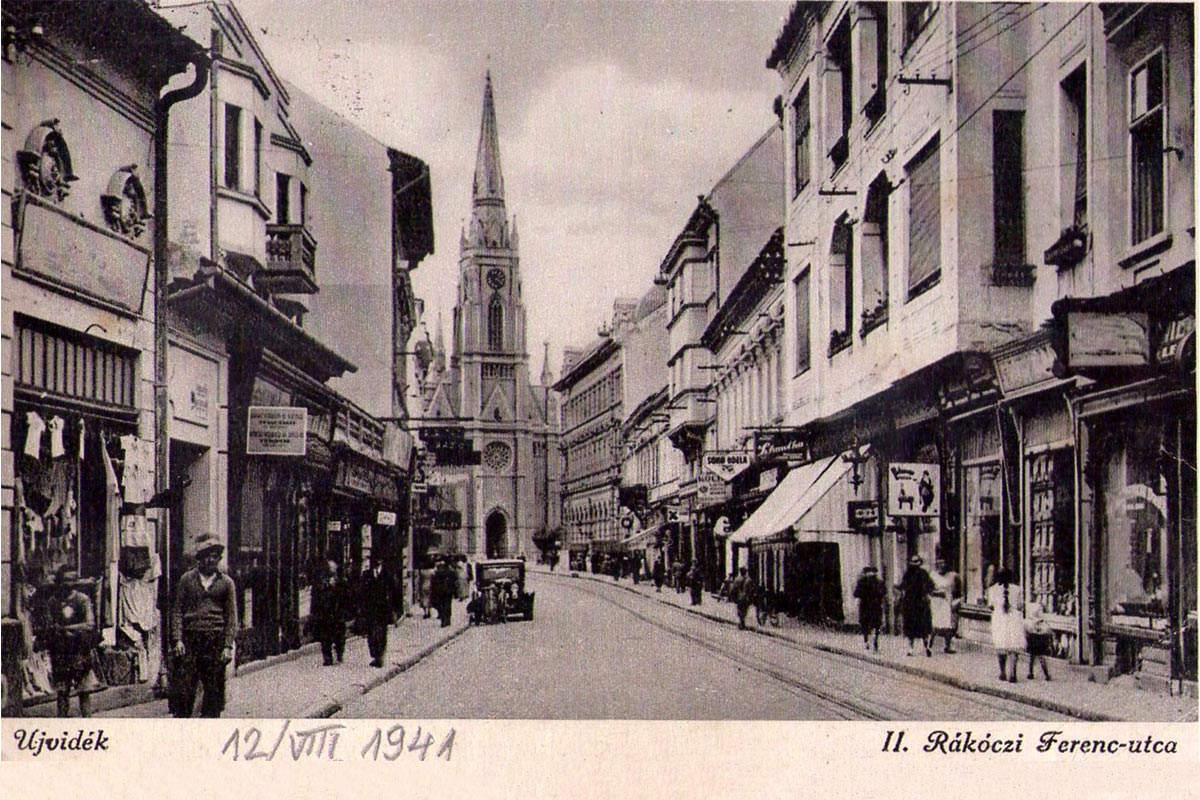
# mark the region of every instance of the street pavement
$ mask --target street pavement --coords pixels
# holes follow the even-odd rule
[[[1052,661],[1053,681],[999,682],[995,658],[988,648],[962,648],[957,654],[908,657],[902,637],[882,636],[880,652],[864,652],[857,634],[814,628],[783,617],[778,626],[737,630],[735,607],[706,594],[700,607],[690,607],[688,595],[599,576],[530,570],[529,586],[537,592],[534,620],[467,628],[464,603],[456,603],[451,628],[415,615],[391,628],[385,668],[370,667],[363,638],[350,638],[344,665],[324,667],[315,644],[259,664],[246,665],[229,680],[226,718],[326,717],[371,718],[394,716],[437,718],[648,719],[792,719],[999,720],[1054,719],[1157,721],[1196,721],[1197,700],[1138,690],[1127,677],[1104,684],[1091,682],[1086,669]],[[97,716],[166,717],[165,699],[107,710]],[[52,702],[29,710],[33,716],[52,716]]]
[[[319,648],[314,643],[266,667],[258,668],[248,665],[227,680],[227,704],[224,716],[228,718],[288,718],[329,716],[351,697],[357,697],[392,679],[465,630],[467,626],[465,602],[455,602],[451,627],[441,628],[436,616],[425,620],[419,611],[415,616],[405,618],[389,629],[388,648],[383,669],[370,666],[365,638],[357,636],[348,639],[343,664],[325,667]],[[97,716],[132,717],[168,717],[167,700],[163,700],[115,709]],[[380,716],[372,712],[363,716]]]
[[[1039,672],[1035,681],[1025,680],[1026,660],[1021,658],[1018,684],[1000,683],[995,653],[988,647],[956,643],[957,653],[948,656],[935,647],[933,657],[907,656],[907,641],[900,636],[881,636],[879,653],[864,651],[859,634],[818,628],[781,615],[779,626],[756,627],[751,610],[749,623],[754,634],[801,644],[827,653],[848,657],[979,694],[1021,702],[1082,720],[1120,721],[1192,722],[1198,719],[1197,698],[1174,696],[1138,689],[1129,675],[1103,683],[1093,681],[1089,669],[1051,659],[1052,682],[1043,681]],[[628,578],[615,583],[610,577],[578,573],[574,579],[608,585],[614,591],[637,594],[728,626],[736,626],[736,609],[732,603],[718,601],[712,594],[705,593],[701,606],[691,607],[688,593],[678,594],[666,586],[659,594],[650,583],[633,584]],[[571,580],[561,572],[553,580]],[[926,719],[950,718],[927,714]]]

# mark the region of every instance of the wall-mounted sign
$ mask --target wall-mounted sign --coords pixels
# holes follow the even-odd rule
[[[1171,321],[1165,328],[1159,344],[1156,350],[1155,357],[1157,363],[1164,366],[1178,364],[1185,367],[1190,367],[1187,363],[1190,354],[1190,358],[1194,363],[1195,339],[1195,315],[1188,315]]]
[[[1019,350],[996,356],[995,361],[998,379],[1003,393],[1010,394],[1055,379],[1052,370],[1055,360],[1055,355],[1050,337],[1046,335],[1041,335]]]
[[[307,409],[303,407],[273,406],[250,406],[248,410],[247,433],[247,455],[304,456],[306,452]]]
[[[778,485],[779,479],[779,468],[777,467],[772,469],[763,471],[759,476],[758,491],[768,491],[773,489]]]
[[[940,466],[936,464],[916,463],[893,463],[888,466],[888,516],[924,516],[935,517],[940,515]]]
[[[718,474],[706,471],[699,474],[696,479],[696,495],[698,503],[702,505],[710,505],[727,501],[731,495],[730,485]]]
[[[728,536],[730,529],[730,522],[728,516],[721,516],[715,521],[713,530],[715,535],[722,537]]]
[[[666,519],[667,523],[677,523],[681,521],[681,508],[677,505],[666,506]]]
[[[705,469],[716,474],[724,481],[731,481],[750,466],[752,455],[751,451],[739,450],[715,451],[706,452],[703,457],[703,465]]]
[[[383,526],[395,526],[397,522],[397,516],[395,512],[391,511],[378,511],[376,523]]]
[[[808,435],[803,435],[798,431],[767,431],[755,433],[755,456],[757,460],[778,459],[785,457],[804,462],[811,460],[810,441]]]
[[[859,530],[878,527],[879,523],[879,511],[877,501],[871,500],[856,501],[847,502],[848,527],[853,530]]]
[[[332,520],[327,523],[327,532],[342,532],[343,523],[339,520]]]
[[[1068,362],[1071,369],[1122,368],[1146,366],[1150,362],[1148,314],[1137,312],[1107,313],[1073,311],[1068,313]]]

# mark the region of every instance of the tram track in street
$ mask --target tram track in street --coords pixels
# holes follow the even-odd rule
[[[669,602],[646,597],[624,586],[590,585],[593,581],[580,582],[561,576],[545,576],[568,582],[581,591],[616,607],[653,627],[691,642],[738,665],[770,678],[793,693],[817,698],[843,719],[889,720],[914,719],[912,712],[876,698],[867,699],[848,690],[819,685],[797,673],[796,667],[776,663],[653,618],[614,597],[606,588],[616,588],[673,609],[680,614],[695,615]],[[941,702],[949,698],[980,710],[973,717],[979,719],[1043,720],[1047,717],[1044,710],[1018,702],[975,692],[827,649],[794,641],[781,636],[751,629],[742,633],[763,637],[783,650],[822,660],[827,664],[840,666],[845,673],[856,672],[865,677],[857,682],[868,686],[872,682],[903,680],[910,705],[921,706],[918,695],[931,694]]]

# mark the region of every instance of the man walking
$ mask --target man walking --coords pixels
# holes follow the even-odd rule
[[[225,546],[212,536],[203,536],[195,549],[196,566],[184,573],[179,582],[171,615],[171,631],[175,661],[174,680],[176,687],[173,712],[176,717],[187,718],[192,716],[198,683],[204,690],[199,714],[206,718],[218,718],[225,707],[226,666],[231,662],[238,628],[236,590],[233,580],[218,569]]]
[[[734,581],[731,588],[731,595],[736,605],[739,629],[745,629],[748,611],[755,599],[755,586],[749,575],[746,567],[740,567],[738,576]]]
[[[338,573],[339,567],[337,561],[331,559],[326,562],[324,572],[313,584],[311,622],[314,637],[320,642],[325,667],[333,665],[335,654],[337,663],[343,663],[346,636],[347,590],[344,582]]]
[[[879,634],[883,621],[883,608],[886,595],[886,587],[878,576],[878,569],[870,565],[864,566],[854,589],[853,596],[858,600],[859,610],[859,624],[862,634],[864,650],[869,648],[872,634],[874,651],[878,651]]]
[[[687,576],[688,586],[690,590],[690,601],[692,606],[700,606],[702,601],[703,581],[702,571],[698,562],[693,562],[692,566]]]
[[[71,693],[78,692],[80,717],[90,717],[90,696],[85,685],[92,668],[92,651],[100,641],[100,634],[96,631],[92,602],[76,585],[78,573],[68,565],[64,565],[57,571],[55,584],[47,590],[44,611],[48,618],[46,633],[38,639],[49,652],[51,668],[51,680],[56,696],[57,716],[69,717]]]
[[[431,589],[431,599],[433,606],[437,613],[442,627],[448,627],[451,623],[452,605],[455,594],[455,576],[447,560],[443,559],[437,565],[432,578]]]
[[[653,566],[652,571],[652,577],[656,592],[660,594],[665,580],[665,575],[664,558],[660,553]]]
[[[363,624],[367,640],[371,665],[378,668],[383,667],[387,644],[388,628],[392,620],[392,584],[390,576],[385,569],[380,555],[373,553],[371,559],[371,565],[363,578],[361,605]]]

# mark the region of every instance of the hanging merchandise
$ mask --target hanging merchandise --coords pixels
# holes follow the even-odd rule
[[[40,459],[41,443],[41,439],[46,427],[45,423],[39,414],[35,411],[31,411],[26,413],[27,428],[28,428],[24,451],[25,455],[35,459]]]
[[[77,447],[77,456],[79,461],[83,462],[85,459],[86,423],[82,419],[79,421]]]
[[[54,416],[49,422],[51,458],[58,458],[63,456],[66,452],[64,442],[64,433],[65,421],[60,416]]]
[[[153,537],[148,520],[143,514],[124,515],[121,519],[121,545],[123,549],[130,547],[154,549]]]
[[[125,503],[144,504],[149,501],[153,493],[154,478],[153,463],[153,449],[152,444],[132,435],[121,436],[120,441],[124,454],[122,478]]]

